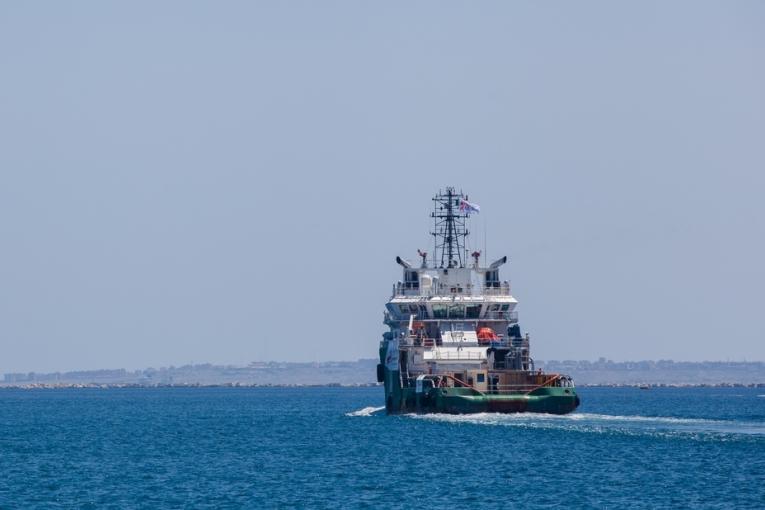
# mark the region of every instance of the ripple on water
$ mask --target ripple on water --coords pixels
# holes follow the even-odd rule
[[[540,429],[558,429],[590,433],[615,433],[633,435],[670,436],[685,435],[698,438],[714,437],[725,438],[738,435],[745,436],[765,436],[765,424],[761,422],[739,421],[663,416],[617,415],[586,413],[574,413],[566,415],[551,415],[522,413],[516,414],[478,413],[477,414],[455,415],[446,414],[406,415],[412,418],[444,422]]]
[[[86,508],[119,507],[174,508],[341,508],[366,506],[376,508],[454,507],[481,508],[529,507],[606,508],[761,508],[765,497],[765,399],[754,397],[763,390],[730,390],[753,397],[742,399],[710,399],[707,389],[668,389],[646,392],[623,388],[587,388],[586,408],[567,416],[516,414],[385,416],[381,387],[331,388],[149,388],[145,389],[0,391],[0,508]]]

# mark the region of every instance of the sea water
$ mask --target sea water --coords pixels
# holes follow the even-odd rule
[[[579,388],[583,406],[571,415],[384,415],[382,388],[362,388],[205,388],[0,390],[0,508],[337,508],[370,507],[397,508],[765,508],[765,390],[754,388]]]

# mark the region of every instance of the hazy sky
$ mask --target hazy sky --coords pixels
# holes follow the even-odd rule
[[[430,247],[430,197],[445,184],[463,188],[482,209],[474,242],[482,244],[486,227],[489,257],[510,256],[502,277],[511,279],[524,330],[532,332],[532,354],[538,359],[765,359],[765,2],[642,1],[636,2],[11,2],[0,2],[0,372],[160,366],[207,362],[241,364],[256,360],[347,360],[376,357],[384,304],[401,273],[394,256],[416,259],[416,249]]]

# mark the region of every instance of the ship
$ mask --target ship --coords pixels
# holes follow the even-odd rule
[[[388,414],[415,413],[519,413],[523,412],[565,414],[573,411],[581,404],[573,380],[568,375],[546,372],[536,366],[530,352],[530,334],[521,332],[517,309],[518,302],[511,293],[510,281],[500,279],[500,267],[507,263],[506,255],[488,264],[478,249],[468,253],[469,219],[481,208],[453,187],[448,187],[433,196],[433,251],[431,256],[418,248],[419,267],[397,255],[396,261],[403,269],[403,278],[393,285],[391,297],[385,306],[383,323],[388,327],[379,346],[380,362],[377,366],[377,381],[384,386],[385,408]]]

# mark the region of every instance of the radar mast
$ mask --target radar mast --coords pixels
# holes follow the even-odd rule
[[[434,231],[430,233],[434,238],[434,264],[438,263],[440,257],[440,268],[465,267],[466,259],[465,240],[469,233],[466,227],[466,220],[469,216],[468,211],[461,207],[462,202],[467,200],[467,196],[461,192],[457,193],[453,187],[447,187],[444,193],[440,191],[433,199],[434,205],[434,212],[430,214],[434,221]]]

